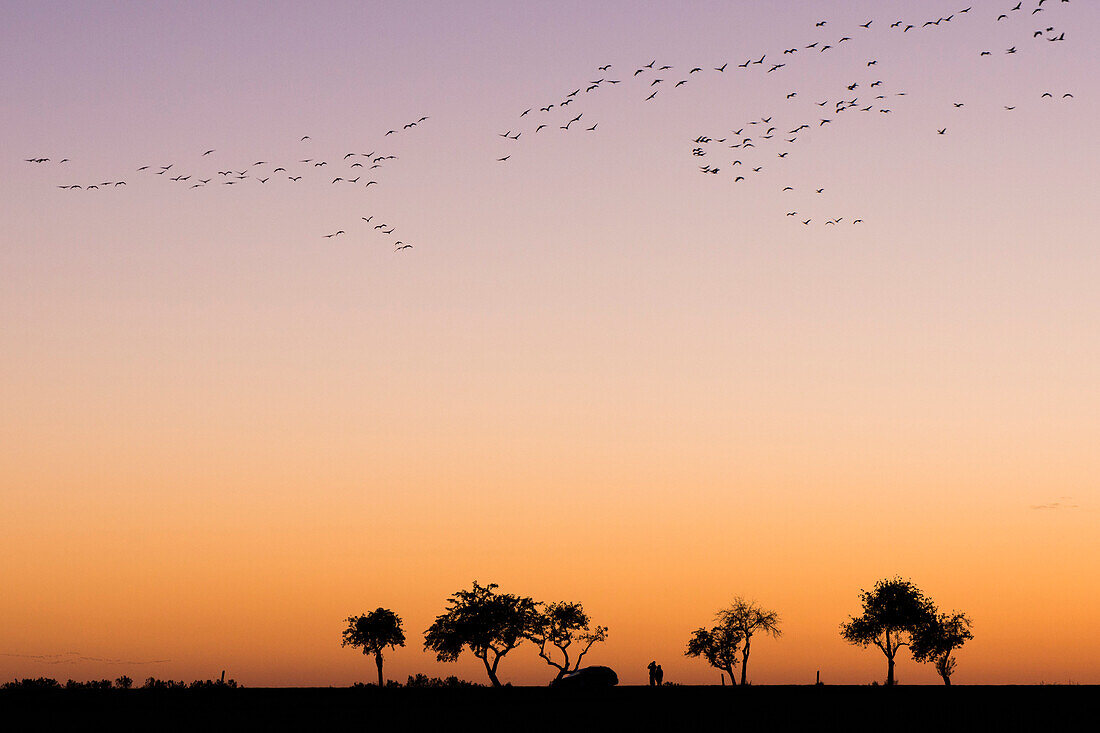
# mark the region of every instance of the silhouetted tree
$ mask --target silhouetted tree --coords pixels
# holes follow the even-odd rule
[[[915,660],[919,662],[932,662],[937,672],[943,680],[945,685],[951,685],[951,676],[955,668],[956,662],[952,653],[973,637],[971,630],[971,621],[966,615],[960,612],[949,614],[935,614],[913,632],[911,651]]]
[[[935,610],[931,602],[909,581],[896,578],[878,581],[873,589],[860,591],[864,614],[841,624],[841,635],[848,643],[864,647],[873,644],[879,648],[887,658],[888,666],[886,685],[895,685],[894,671],[896,654],[901,647],[909,646],[916,631],[934,617]]]
[[[131,688],[133,684],[133,680],[129,677],[125,675],[122,675],[114,681],[115,687],[119,689],[127,690]]]
[[[583,657],[595,643],[606,641],[608,628],[601,626],[591,627],[589,618],[579,603],[556,602],[540,604],[537,613],[533,616],[530,627],[525,635],[539,647],[539,655],[551,666],[558,670],[555,680],[578,669]],[[580,650],[575,659],[571,659],[570,652],[575,643]],[[556,659],[559,655],[547,647],[555,647],[560,653],[560,661]]]
[[[77,681],[70,678],[64,685],[66,690],[109,690],[112,686],[112,682],[106,679],[100,680]]]
[[[405,686],[412,688],[456,688],[463,689],[484,687],[479,683],[475,683],[460,679],[453,675],[443,679],[436,677],[430,678],[420,672],[415,677],[411,675],[408,678]]]
[[[163,680],[150,676],[145,681],[143,685],[143,689],[154,690],[174,690],[185,689],[189,686],[182,680]]]
[[[538,611],[536,602],[532,598],[494,592],[498,584],[482,586],[475,581],[471,589],[457,591],[447,601],[448,609],[438,617],[425,633],[424,649],[434,651],[439,661],[456,661],[463,649],[467,648],[482,661],[493,687],[500,687],[497,670],[501,659],[524,640],[525,634],[532,628]]]
[[[710,629],[700,628],[695,631],[688,643],[684,656],[704,658],[711,666],[728,674],[733,685],[737,683],[732,669],[738,664],[738,648],[743,638],[740,629],[722,619],[720,612],[718,624]]]
[[[380,607],[368,614],[347,617],[347,627],[343,633],[342,646],[350,646],[362,649],[362,654],[374,654],[378,675],[378,684],[380,688],[384,686],[383,667],[383,651],[388,647],[395,649],[405,645],[405,638],[400,617],[391,610]]]
[[[0,685],[0,689],[23,690],[56,690],[62,687],[56,679],[43,677],[37,678],[25,678],[4,683]]]
[[[736,628],[740,632],[743,642],[741,650],[741,684],[745,686],[747,678],[747,665],[750,652],[751,637],[758,632],[776,638],[782,635],[779,628],[780,618],[777,612],[763,608],[753,601],[748,601],[738,596],[729,607],[719,612],[720,625]]]

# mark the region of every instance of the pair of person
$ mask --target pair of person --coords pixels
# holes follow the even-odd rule
[[[663,669],[655,661],[651,661],[648,666],[649,674],[649,686],[660,686],[663,682]]]

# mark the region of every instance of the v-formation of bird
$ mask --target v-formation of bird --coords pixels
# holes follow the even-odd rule
[[[699,163],[698,170],[705,175],[720,176],[724,170],[732,184],[744,184],[771,167],[787,161],[792,148],[802,136],[823,128],[828,129],[847,112],[878,113],[888,119],[894,109],[889,100],[907,96],[906,92],[889,90],[887,81],[867,74],[879,68],[879,60],[871,58],[861,63],[862,76],[815,105],[823,112],[816,120],[797,119],[782,125],[772,114],[762,115],[723,132],[700,135],[691,141],[692,158]],[[616,78],[612,63],[596,67],[600,77],[577,86],[559,100],[526,109],[518,116],[524,121],[533,120],[534,130],[509,130],[498,135],[514,144],[526,133],[525,140],[536,140],[542,131],[557,128],[565,134],[582,130],[596,132],[596,123],[589,127],[577,125],[585,113],[579,112],[560,124],[553,121],[554,110],[561,111],[586,95],[609,89],[625,81],[624,91],[640,87],[642,102],[650,102],[694,81],[695,75],[706,73],[727,79],[728,62],[712,66],[659,64],[656,58]],[[965,18],[978,17],[971,6],[940,18],[910,23],[900,20],[882,24],[872,19],[852,29],[853,36],[842,34],[835,41],[820,37],[808,44],[785,48],[778,56],[768,53],[735,64],[735,68],[750,71],[758,68],[779,78],[798,59],[829,53],[868,32],[905,33],[915,30],[930,31]],[[1051,24],[1034,32],[1031,37],[1053,43],[1065,41],[1065,32]],[[859,218],[834,217],[825,219],[822,225],[836,225],[846,221],[855,224],[864,222]],[[699,159],[716,157],[735,149],[735,160],[711,163]],[[1024,13],[1023,3],[1019,2],[996,19],[1001,22],[1014,13]],[[819,33],[831,33],[828,19],[815,22],[814,30]],[[1055,94],[1047,91],[1041,98],[1067,100],[1073,99],[1072,93]],[[798,218],[798,211],[788,211],[786,215],[809,227],[815,218]],[[783,100],[788,103],[799,97],[800,90],[792,90],[784,89]],[[814,187],[804,191],[816,200],[826,192],[824,188]],[[1032,16],[1044,11],[1048,0],[1040,0],[1028,15]],[[789,196],[798,194],[795,186],[782,186],[780,193]],[[947,136],[948,126],[944,125],[935,129],[936,136]],[[496,159],[503,164],[512,159],[512,151]],[[1020,52],[1016,45],[1004,52],[1010,55]],[[1004,105],[1004,111],[1016,110],[1016,105]],[[954,102],[954,109],[965,107],[963,102]],[[979,57],[993,55],[988,51],[980,51]],[[1060,0],[1060,4],[1068,4],[1070,0]]]

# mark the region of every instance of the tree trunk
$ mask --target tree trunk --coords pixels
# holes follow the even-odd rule
[[[495,665],[490,665],[486,657],[483,657],[483,662],[488,676],[493,687],[502,687],[496,675],[495,670]],[[496,660],[499,661],[499,655]]]
[[[744,647],[742,653],[741,679],[740,683],[742,686],[746,685],[747,677],[747,664],[750,651],[748,638],[746,638]]]
[[[379,688],[384,687],[383,666],[383,658],[381,652],[376,652],[375,657],[376,664],[378,673],[378,684]]]
[[[894,658],[898,648],[894,643],[894,639],[891,635],[890,631],[885,631],[885,647],[881,647],[888,661],[888,674],[886,682],[886,686],[892,686],[895,684],[894,677],[894,670],[895,662]]]
[[[946,686],[950,686],[951,684],[950,675],[942,675],[943,681]]]

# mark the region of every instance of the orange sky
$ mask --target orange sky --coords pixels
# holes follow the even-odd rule
[[[757,411],[739,418],[726,388],[688,413],[628,406],[626,397],[571,401],[569,407],[503,401],[490,410],[479,401],[393,421],[378,416],[356,430],[357,406],[336,399],[336,389],[318,417],[309,408],[326,388],[282,403],[250,428],[234,404],[217,406],[226,431],[201,427],[203,414],[173,415],[168,398],[140,388],[141,403],[116,402],[114,409],[134,423],[101,433],[65,417],[16,410],[22,431],[1,453],[4,482],[3,650],[36,655],[74,650],[88,656],[172,662],[158,665],[117,665],[130,675],[211,676],[224,667],[247,684],[345,684],[369,672],[367,662],[338,645],[342,617],[385,604],[405,617],[411,647],[393,654],[389,674],[458,672],[478,679],[476,665],[438,665],[419,652],[419,638],[449,593],[476,579],[539,598],[581,600],[596,620],[611,627],[611,639],[590,658],[617,667],[625,681],[642,681],[649,657],[661,660],[670,679],[699,683],[715,677],[703,665],[680,657],[689,632],[736,593],[753,596],[782,613],[786,636],[754,646],[753,678],[760,682],[805,682],[819,667],[829,681],[861,682],[881,672],[878,652],[848,649],[837,637],[836,625],[856,609],[858,589],[897,571],[911,577],[944,607],[964,609],[975,619],[976,640],[962,652],[958,682],[1095,681],[1097,584],[1095,519],[1090,509],[1032,511],[1038,476],[1080,495],[1093,471],[1083,446],[1053,445],[1026,424],[984,443],[965,439],[972,418],[953,409],[938,431],[881,412],[796,418]],[[4,674],[110,675],[115,665],[47,665],[3,656]],[[545,677],[542,663],[530,649],[516,651],[505,666],[506,679],[536,683]],[[903,680],[934,681],[930,670],[908,665],[899,672]],[[669,398],[646,391],[636,398],[661,403]],[[374,414],[397,416],[382,404]],[[395,391],[386,401],[413,398]]]

